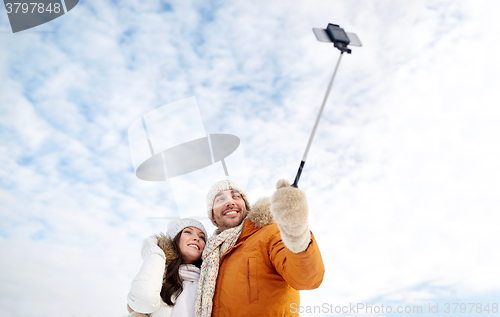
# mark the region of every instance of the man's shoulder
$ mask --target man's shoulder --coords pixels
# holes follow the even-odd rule
[[[258,241],[265,240],[269,240],[269,238],[279,233],[278,227],[276,223],[270,223],[265,225],[259,228],[251,219],[248,218],[244,220],[244,224],[242,230],[242,232],[239,238],[237,243],[244,243],[251,241],[260,240]]]
[[[273,216],[270,210],[271,203],[269,198],[260,198],[256,203],[252,205],[251,209],[248,213],[247,217],[244,221],[242,232],[238,240],[238,242],[245,240],[250,237],[256,235],[260,237],[272,233],[267,233],[269,230],[273,232],[275,231],[279,231]]]
[[[249,219],[246,219],[244,224],[244,228],[243,230],[252,232],[252,236],[257,234],[259,235],[274,234],[280,231],[279,230],[277,223],[269,223],[261,227],[258,226]]]
[[[276,222],[271,212],[271,202],[270,198],[266,197],[267,198],[260,198],[256,203],[252,205],[251,209],[248,213],[248,218],[255,226],[255,227],[259,229],[272,224],[276,223]]]

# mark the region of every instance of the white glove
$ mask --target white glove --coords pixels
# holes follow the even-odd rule
[[[288,181],[283,179],[277,182],[276,191],[271,198],[271,211],[278,225],[283,243],[288,249],[294,253],[298,253],[304,251],[308,246],[311,240],[311,234],[308,225],[308,209],[306,197],[304,192],[297,188],[291,187]]]
[[[145,260],[147,256],[153,254],[157,254],[161,256],[164,260],[166,259],[164,251],[158,246],[158,241],[156,237],[152,236],[153,237],[146,238],[143,243],[141,252],[143,260]]]

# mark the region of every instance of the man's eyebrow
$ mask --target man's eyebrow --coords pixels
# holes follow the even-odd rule
[[[214,199],[223,194],[221,193],[223,192],[219,192],[214,198]]]
[[[236,193],[240,194],[241,193],[237,190],[235,190],[231,189],[231,191],[233,194]],[[214,198],[214,199],[223,194],[223,192],[219,192]]]

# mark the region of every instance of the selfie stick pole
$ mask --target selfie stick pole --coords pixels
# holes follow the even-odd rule
[[[325,95],[319,112],[317,117],[311,134],[308,142],[301,162],[294,182],[291,186],[297,188],[300,177],[311,145],[315,135],[317,127],[321,117],[332,86],[334,80],[341,60],[342,56],[344,52],[342,50],[337,63],[332,77],[330,81]]]

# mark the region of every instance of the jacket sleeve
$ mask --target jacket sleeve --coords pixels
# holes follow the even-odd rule
[[[275,234],[272,235],[269,241],[269,258],[276,270],[290,286],[297,290],[303,290],[314,289],[320,286],[324,275],[325,270],[320,251],[313,234],[311,232],[311,241],[304,251],[297,253],[293,253],[286,247],[282,241],[278,229]]]
[[[161,304],[161,298],[160,294],[162,286],[165,267],[165,255],[162,249],[158,247],[156,237],[150,237],[145,240],[142,247],[142,256],[144,261],[138,273],[132,282],[130,290],[127,297],[127,302],[131,309],[137,312],[148,314],[157,310]]]

